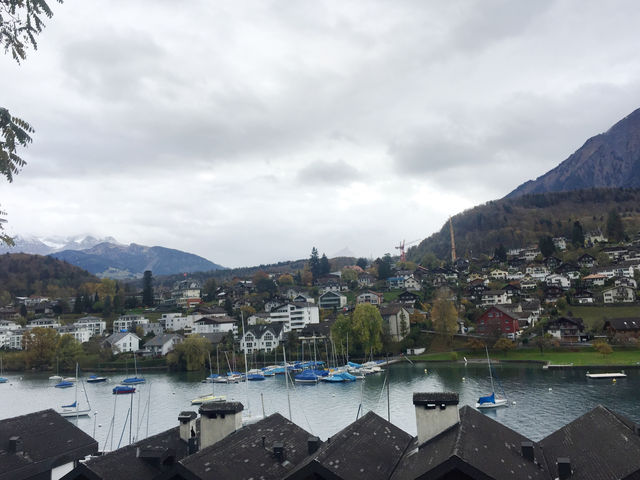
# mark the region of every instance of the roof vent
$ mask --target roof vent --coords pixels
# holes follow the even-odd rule
[[[534,461],[534,449],[533,442],[528,441],[524,441],[522,442],[521,443],[521,450],[523,458],[532,462]]]
[[[283,462],[284,461],[285,453],[284,446],[282,442],[275,442],[273,445],[273,453],[276,458],[279,462]]]
[[[572,472],[570,459],[566,457],[558,457],[557,460],[558,476],[559,480],[565,480],[571,477]]]
[[[9,438],[9,452],[19,454],[23,453],[23,444],[22,440],[20,436],[13,436]]]

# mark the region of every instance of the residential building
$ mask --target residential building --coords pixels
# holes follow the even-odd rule
[[[396,301],[405,305],[408,307],[412,307],[416,306],[416,303],[420,303],[421,300],[419,295],[417,293],[409,291],[405,291],[396,297]]]
[[[508,276],[508,272],[503,270],[497,269],[495,269],[490,272],[489,277],[495,280],[506,280]]]
[[[584,331],[584,324],[582,318],[572,317],[561,317],[554,320],[550,320],[545,326],[545,332],[563,342],[577,343],[587,341],[588,336]]]
[[[581,268],[592,268],[597,265],[597,261],[596,258],[589,254],[586,253],[584,254],[578,258],[577,263]]]
[[[564,237],[554,237],[552,240],[555,248],[560,251],[562,251],[566,250],[567,246],[567,239]]]
[[[73,325],[78,328],[84,328],[90,331],[92,336],[95,335],[102,336],[106,329],[106,322],[99,317],[91,316],[86,316],[78,319]]]
[[[112,334],[103,341],[101,345],[111,348],[114,354],[129,352],[136,352],[139,348],[140,338],[136,334],[129,332],[118,332]]]
[[[403,304],[389,304],[380,306],[380,313],[384,322],[389,328],[389,333],[394,341],[401,341],[408,335],[410,327],[410,314]]]
[[[145,347],[145,352],[153,356],[165,356],[169,353],[174,350],[175,346],[182,342],[185,338],[180,335],[173,333],[165,334],[158,335],[146,342]]]
[[[361,288],[365,288],[370,287],[375,284],[376,280],[371,274],[365,273],[363,273],[358,275],[358,284]]]
[[[38,327],[41,328],[49,328],[56,329],[61,326],[60,322],[56,319],[52,318],[39,318],[28,321],[26,327],[30,329]]]
[[[339,293],[330,291],[320,295],[318,304],[320,308],[325,309],[342,309],[347,303],[347,297]]]
[[[548,275],[545,279],[546,285],[550,286],[554,285],[565,290],[567,290],[571,287],[571,283],[570,279],[561,274],[552,274]]]
[[[509,296],[507,291],[503,290],[487,290],[482,293],[481,300],[481,304],[485,306],[490,305],[498,305],[511,304],[512,300]]]
[[[182,308],[192,305],[198,305],[201,301],[201,286],[199,281],[187,279],[176,282],[172,291],[171,296],[175,300],[177,305]]]
[[[128,331],[133,329],[137,326],[139,326],[150,323],[148,319],[141,315],[123,315],[113,322],[113,332],[119,332]]]
[[[154,336],[162,335],[165,331],[163,325],[158,322],[149,322],[149,323],[141,325],[144,337],[152,333]]]
[[[372,291],[368,291],[362,293],[356,297],[356,304],[369,303],[375,305],[380,305],[383,301],[383,294]]]
[[[56,480],[75,469],[85,457],[98,454],[98,442],[71,422],[53,410],[49,409],[0,420],[0,443],[2,451],[0,458],[0,480],[18,480],[29,479],[33,480],[48,479]]]
[[[21,328],[22,329],[13,330],[8,332],[9,340],[8,339],[9,344],[9,348],[13,350],[23,350],[23,335],[29,330]]]
[[[290,302],[272,309],[268,321],[271,323],[282,323],[284,332],[297,331],[301,330],[307,325],[319,323],[319,306],[312,303]],[[346,298],[342,295],[331,292],[326,292],[325,296],[337,295]]]
[[[409,291],[417,291],[421,290],[422,287],[420,282],[412,275],[404,278],[404,288]]]
[[[604,286],[605,283],[608,277],[602,274],[594,273],[583,277],[582,281],[585,286]]]
[[[277,348],[283,338],[283,323],[273,323],[265,325],[256,325],[247,327],[240,343],[240,347],[243,352],[249,354],[260,351],[271,352]]]
[[[627,286],[621,285],[602,290],[603,297],[603,301],[605,304],[610,303],[630,303],[636,301],[636,291],[634,288]]]
[[[477,333],[484,336],[505,336],[511,339],[515,339],[520,328],[518,319],[518,315],[505,308],[494,305],[487,309],[477,320]]]
[[[606,320],[603,330],[612,336],[618,334],[634,337],[640,336],[640,318],[617,318]]]
[[[202,334],[203,333],[221,333],[230,332],[237,333],[237,321],[231,317],[226,316],[224,317],[203,317],[193,322],[193,326],[192,333]]]
[[[73,337],[77,341],[80,343],[84,343],[89,341],[92,335],[91,330],[84,328],[79,328],[74,325],[64,326],[58,328],[57,330],[60,335],[69,335]]]
[[[579,290],[573,295],[573,299],[575,303],[580,304],[591,304],[595,303],[595,300],[593,292],[586,290]]]

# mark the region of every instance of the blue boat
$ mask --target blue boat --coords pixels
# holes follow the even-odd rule
[[[249,373],[248,375],[247,373],[247,380],[252,381],[258,381],[265,380],[265,378],[264,374],[253,373]]]
[[[147,381],[143,378],[137,377],[128,377],[130,378],[126,378],[120,383],[123,385],[128,385],[141,384],[146,382]]]
[[[75,385],[73,384],[75,383],[68,381],[63,381],[53,386],[56,388],[69,388]]]
[[[113,394],[130,394],[135,393],[136,390],[135,387],[124,385],[119,385],[115,387],[114,387],[112,391]]]
[[[310,370],[305,370],[299,374],[295,375],[294,380],[300,383],[316,383],[322,376],[319,371],[308,369]],[[324,376],[326,376],[328,372],[324,372]]]
[[[104,382],[108,379],[105,377],[100,377],[95,375],[91,375],[86,379],[87,383],[97,383]]]

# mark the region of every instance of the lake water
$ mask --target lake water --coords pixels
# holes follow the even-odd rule
[[[637,401],[640,390],[640,371],[633,369],[626,371],[628,377],[616,381],[586,379],[586,369],[542,370],[540,365],[500,364],[494,366],[495,373],[509,400],[510,406],[487,412],[489,416],[534,440],[539,440],[558,428],[600,404],[640,422],[640,406]],[[206,373],[143,373],[148,383],[137,386],[136,395],[111,395],[112,388],[126,376],[113,374],[106,383],[80,385],[78,395],[82,407],[85,403],[83,385],[96,415],[76,419],[80,428],[100,441],[100,449],[114,449],[129,442],[128,410],[133,403],[132,438],[142,438],[176,426],[178,414],[185,410],[197,410],[198,406],[190,406],[191,398],[211,392],[212,385],[199,383]],[[355,420],[360,403],[364,412],[372,410],[387,419],[387,391],[383,388],[386,373],[366,377],[364,381],[339,384],[289,385],[289,395],[293,421],[324,440]],[[413,392],[452,391],[460,394],[460,405],[474,405],[478,396],[490,394],[490,381],[486,364],[462,364],[418,363],[411,365],[407,362],[389,366],[390,421],[411,434],[416,435],[415,417],[412,401]],[[74,402],[75,388],[56,389],[48,378],[49,374],[8,375],[9,382],[0,386],[0,418],[6,418]],[[215,394],[226,396],[228,401],[240,401],[255,415],[269,414],[278,412],[289,418],[289,410],[284,376],[279,375],[262,381],[236,384],[215,384]]]

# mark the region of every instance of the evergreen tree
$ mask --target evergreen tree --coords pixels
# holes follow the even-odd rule
[[[143,284],[142,301],[144,306],[149,307],[153,306],[154,302],[154,298],[153,283],[152,273],[150,270],[146,270],[143,275]]]
[[[555,251],[555,246],[552,237],[548,236],[540,237],[538,245],[541,253],[545,258],[551,256]]]
[[[377,259],[376,262],[378,265],[378,280],[384,280],[392,276],[391,256],[387,252],[382,259]]]
[[[499,261],[504,263],[507,259],[507,255],[506,250],[503,244],[501,243],[494,251],[494,258]]]
[[[363,269],[363,270],[367,268],[368,262],[366,258],[361,257],[357,259],[356,265]]]
[[[584,234],[582,226],[579,221],[575,221],[573,225],[572,232],[571,240],[572,244],[576,247],[584,247]]]
[[[320,269],[320,276],[325,275],[330,273],[331,269],[330,263],[325,253],[324,255],[324,252],[320,260],[319,271]]]
[[[608,215],[607,220],[606,229],[608,238],[613,241],[618,242],[623,240],[625,236],[624,227],[622,223],[622,219],[616,210],[611,210]]]
[[[309,262],[309,268],[313,276],[314,282],[320,275],[320,262],[317,249],[313,246]]]

